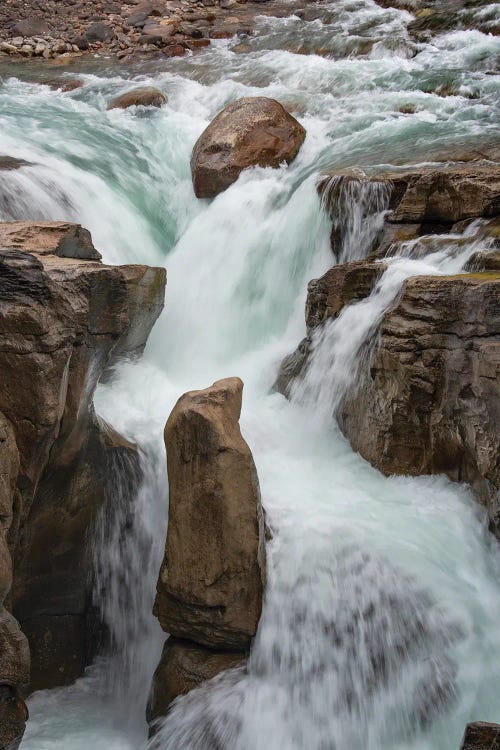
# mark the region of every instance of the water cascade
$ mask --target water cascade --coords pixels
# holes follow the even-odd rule
[[[288,400],[271,390],[280,361],[304,335],[303,311],[307,283],[334,264],[329,243],[331,224],[315,188],[320,170],[430,160],[435,150],[474,144],[478,131],[495,132],[494,78],[488,71],[488,57],[500,50],[498,38],[475,31],[455,31],[413,48],[406,33],[409,13],[377,7],[371,0],[324,3],[323,20],[264,19],[247,55],[238,55],[227,40],[198,55],[129,70],[91,62],[78,73],[85,86],[64,96],[5,71],[0,94],[1,145],[5,152],[30,163],[16,171],[1,173],[0,219],[38,218],[75,220],[88,227],[106,262],[164,263],[168,270],[166,309],[153,330],[142,362],[123,362],[97,392],[96,407],[101,416],[142,448],[139,486],[121,482],[121,468],[111,478],[111,498],[95,534],[96,600],[109,630],[108,647],[74,686],[33,694],[23,750],[278,750],[457,750],[466,722],[478,718],[494,721],[500,717],[500,688],[497,665],[500,655],[500,560],[489,542],[482,517],[468,488],[441,477],[384,477],[352,451],[332,418],[339,402],[366,362],[380,319],[410,275],[459,273],[475,246],[463,248],[457,235],[423,258],[416,243],[406,245],[404,255],[390,257],[370,297],[350,306],[315,337],[309,367]],[[176,702],[157,735],[148,741],[144,709],[163,637],[150,611],[165,538],[167,487],[162,431],[169,412],[182,393],[236,374],[245,382],[241,426],[255,459],[272,539],[268,544],[268,584],[262,618],[247,669],[231,671]],[[188,163],[194,140],[224,104],[240,95],[271,96],[296,107],[309,134],[294,164],[278,170],[252,169],[211,202],[195,200]],[[334,225],[341,239],[339,261],[364,257],[388,207],[383,189],[368,192],[354,181],[338,202]],[[104,109],[108,98],[127,89],[131,78],[163,88],[169,97],[166,107],[144,114]],[[329,45],[329,56],[295,54],[290,39]],[[464,95],[442,98],[430,90],[451,77]],[[372,42],[369,54],[355,54],[365,37]],[[399,111],[408,102],[416,107],[412,116]],[[479,92],[480,99],[464,96],[470,88]]]

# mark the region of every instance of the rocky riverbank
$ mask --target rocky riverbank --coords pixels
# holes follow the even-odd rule
[[[111,55],[121,59],[154,54],[169,57],[183,56],[187,51],[193,52],[209,45],[213,40],[250,35],[254,29],[256,17],[262,15],[291,15],[299,6],[298,0],[288,3],[278,0],[202,0],[196,3],[188,0],[138,0],[91,2],[76,0],[42,3],[37,0],[22,2],[7,0],[0,9],[0,56],[18,58],[63,59],[88,54]]]
[[[256,32],[256,19],[260,16],[296,16],[309,22],[322,16],[321,4],[309,4],[299,0],[147,0],[102,0],[96,3],[85,0],[51,0],[45,3],[38,0],[5,0],[0,9],[0,57],[19,59],[70,59],[88,54],[110,56],[126,60],[154,55],[176,57],[209,46],[213,40],[235,37],[243,41]],[[393,7],[413,13],[414,19],[408,26],[410,40],[408,50],[416,53],[416,44],[430,39],[433,35],[456,29],[477,29],[489,34],[498,34],[500,30],[497,15],[486,0],[468,0],[463,6],[446,0],[430,3],[420,0],[378,0],[383,9]],[[360,41],[358,52],[369,54],[374,42],[367,38]],[[301,49],[302,53],[328,54],[326,49]],[[246,51],[244,42],[240,51]],[[443,94],[451,93],[443,89]]]

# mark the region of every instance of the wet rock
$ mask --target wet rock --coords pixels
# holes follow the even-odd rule
[[[251,452],[240,431],[239,424],[243,384],[237,377],[216,382],[206,390],[189,392],[180,398],[169,417],[165,430],[170,493],[169,520],[165,557],[160,572],[154,611],[163,629],[170,634],[212,648],[227,650],[246,650],[256,632],[261,612],[265,573],[264,523],[257,475]]]
[[[197,687],[202,683],[229,669],[243,666],[247,660],[245,652],[219,651],[207,648],[192,642],[170,637],[165,644],[160,662],[154,674],[152,689],[148,704],[147,719],[151,725],[158,717],[165,716],[172,701],[180,695],[184,695]]]
[[[445,223],[450,226],[456,222],[472,218],[494,216],[500,212],[500,171],[498,165],[485,162],[471,162],[460,164],[445,164],[434,167],[413,167],[377,173],[368,176],[358,170],[352,178],[368,185],[387,185],[389,190],[388,208],[394,210],[387,220],[396,223]],[[338,184],[332,178],[345,174],[332,172],[323,174],[318,184],[318,191],[327,206],[330,200],[329,192]]]
[[[324,323],[326,319],[337,317],[345,305],[359,300],[369,296],[377,280],[382,274],[386,267],[383,263],[377,263],[362,261],[353,261],[355,262],[335,266],[318,279],[309,282],[306,306],[306,323],[309,330]]]
[[[125,109],[132,106],[149,106],[160,107],[167,102],[166,96],[160,91],[153,87],[141,87],[125,93],[114,99],[108,106],[108,110],[115,109]]]
[[[500,746],[500,725],[486,722],[474,722],[467,725],[462,743],[461,750],[494,750]]]
[[[53,90],[60,91],[65,93],[73,91],[83,87],[84,84],[83,81],[76,79],[61,79],[50,79],[39,81]]]
[[[305,130],[277,101],[263,97],[247,97],[232,103],[222,110],[202,134],[195,145],[191,160],[191,169],[195,193],[198,198],[213,197],[234,183],[245,168],[253,166],[277,167],[284,162],[289,163],[295,158],[305,138]]]
[[[9,534],[13,521],[14,515],[19,513],[20,496],[16,486],[19,469],[19,457],[13,427],[1,412],[0,415],[0,748],[17,747],[24,731],[26,712],[19,709],[22,702],[18,695],[18,690],[29,682],[29,671],[30,663],[28,642],[14,617],[6,610],[4,604],[12,585],[12,565],[9,544]]]
[[[300,377],[306,367],[311,350],[311,341],[308,335],[300,343],[296,350],[284,358],[281,363],[279,368],[277,377],[273,386],[273,390],[277,391],[288,398],[291,397],[293,385]]]
[[[13,157],[5,156],[0,156],[0,171],[9,171],[18,169],[24,166],[30,166],[30,163],[22,159],[18,159]]]
[[[384,315],[379,331],[378,344],[372,355],[370,366],[353,392],[347,396],[339,414],[339,424],[355,450],[385,474],[419,475],[445,473],[453,480],[469,482],[488,511],[492,530],[500,533],[500,478],[498,425],[500,418],[498,395],[500,387],[500,274],[495,271],[446,277],[419,277],[407,279],[398,303]]]
[[[173,44],[175,45],[170,45],[164,48],[161,52],[167,57],[178,57],[183,56],[186,52],[186,47],[180,44]]]
[[[107,266],[101,263],[87,231],[78,226],[62,222],[12,222],[0,225],[0,294],[2,301],[0,364],[2,375],[0,410],[12,426],[19,456],[14,509],[8,540],[13,553],[14,573],[11,595],[12,611],[31,641],[32,652],[32,687],[51,687],[74,680],[88,661],[90,596],[92,561],[87,539],[96,514],[105,500],[110,466],[117,454],[137,456],[136,449],[95,416],[92,401],[95,385],[114,358],[140,351],[162,306],[165,280],[164,270],[138,266]]]
[[[309,282],[305,311],[306,324],[308,335],[301,342],[295,351],[282,360],[273,388],[285,396],[290,397],[293,384],[302,375],[308,362],[311,351],[311,335],[314,330],[322,325],[329,319],[337,317],[346,305],[360,300],[370,295],[378,278],[382,275],[386,267],[383,263],[368,261],[354,261],[354,262],[335,266],[318,279]]]
[[[0,684],[0,746],[1,750],[17,750],[19,747],[24,734],[25,725],[28,718],[28,711],[27,707],[18,691],[13,686]]]

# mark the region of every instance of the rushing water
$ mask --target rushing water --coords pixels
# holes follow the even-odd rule
[[[97,595],[114,645],[73,687],[34,694],[23,750],[144,750],[148,744],[144,713],[151,676],[164,638],[150,612],[165,537],[166,485],[162,430],[170,410],[181,392],[236,374],[245,380],[242,429],[254,453],[273,539],[268,545],[269,580],[262,618],[247,670],[230,672],[178,701],[150,748],[165,750],[457,750],[466,721],[500,719],[500,619],[499,560],[468,490],[439,477],[384,478],[350,450],[331,417],[336,400],[356,376],[360,349],[408,275],[459,271],[466,257],[452,247],[425,257],[394,258],[369,299],[352,306],[316,340],[312,365],[290,403],[271,390],[279,362],[302,338],[306,283],[332,265],[328,224],[315,190],[316,175],[323,167],[371,167],[432,158],[447,149],[464,151],[498,135],[498,76],[491,74],[500,41],[475,31],[446,34],[425,45],[414,45],[405,33],[410,13],[381,9],[368,0],[307,5],[306,18],[262,19],[260,35],[247,41],[248,51],[241,55],[230,41],[193,57],[148,64],[129,72],[102,60],[71,72],[84,80],[84,87],[66,95],[19,79],[27,70],[5,68],[0,94],[0,151],[32,163],[15,172],[1,173],[0,218],[76,219],[89,228],[106,261],[164,264],[168,267],[167,308],[154,328],[142,363],[119,366],[114,381],[99,388],[95,401],[99,412],[119,430],[142,445],[144,481],[132,506],[116,472],[116,514],[104,517],[96,534]],[[211,203],[194,199],[188,161],[194,140],[221,107],[236,96],[257,94],[276,97],[295,111],[309,134],[296,162],[286,170],[251,170]],[[381,218],[385,198],[357,192],[345,199],[339,221],[346,238],[341,259],[358,257]],[[166,107],[151,112],[105,111],[108,98],[129,88],[131,78],[159,85],[169,96]],[[456,95],[444,98],[431,92],[445,83]]]

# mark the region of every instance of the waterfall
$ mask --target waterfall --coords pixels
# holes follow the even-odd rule
[[[241,429],[253,452],[273,540],[268,543],[268,583],[261,622],[247,667],[224,674],[176,702],[149,748],[163,750],[457,750],[465,723],[472,719],[499,720],[500,562],[486,541],[484,525],[468,489],[439,477],[384,477],[351,451],[331,416],[367,361],[381,319],[410,275],[460,272],[466,259],[459,238],[451,237],[424,257],[418,242],[409,243],[398,256],[387,257],[371,296],[350,306],[314,335],[311,362],[289,401],[270,390],[280,361],[304,335],[304,304],[308,281],[323,274],[334,263],[329,236],[333,214],[340,263],[367,256],[389,205],[385,187],[358,178],[349,170],[425,161],[440,150],[476,148],[479,128],[494,132],[496,112],[488,59],[499,50],[499,38],[473,31],[444,34],[406,54],[409,13],[379,8],[370,0],[325,2],[321,20],[263,19],[261,35],[248,38],[249,54],[237,54],[230,39],[186,58],[127,68],[92,62],[70,69],[85,85],[65,95],[23,80],[24,70],[0,69],[0,151],[31,164],[1,174],[0,217],[78,220],[89,229],[105,262],[164,264],[168,270],[166,309],[155,326],[142,361],[118,365],[111,381],[98,387],[95,410],[141,449],[141,479],[130,483],[130,467],[116,466],[110,474],[109,500],[95,534],[96,596],[109,632],[109,645],[85,676],[70,687],[33,694],[24,750],[146,750],[148,730],[143,713],[164,636],[150,611],[165,539],[166,470],[162,433],[169,412],[182,393],[234,374],[245,380]],[[241,95],[274,97],[296,108],[308,135],[295,163],[277,170],[252,169],[211,202],[194,199],[188,163],[194,142],[222,106]],[[153,112],[105,111],[108,99],[136,83],[157,86],[169,95],[166,106]],[[443,97],[428,92],[452,77],[481,98]],[[330,166],[354,177],[332,180],[321,204],[316,187],[318,173]],[[312,50],[327,49],[328,54],[296,55],[292,43],[305,40]],[[374,43],[369,54],[350,54],[365,42]],[[413,116],[400,112],[410,103],[415,109]]]
[[[102,618],[108,641],[105,653],[108,657],[103,673],[103,687],[108,701],[114,704],[123,721],[134,727],[144,719],[147,695],[144,690],[158,661],[164,636],[151,614],[156,588],[156,578],[165,548],[157,529],[164,529],[167,503],[165,469],[161,462],[162,457],[151,451],[138,457],[125,455],[113,456],[108,470],[107,501],[100,514],[93,537],[95,584],[94,600]]]
[[[321,420],[328,422],[337,411],[349,387],[355,384],[360,374],[360,368],[369,366],[370,348],[384,313],[396,300],[406,279],[414,276],[458,274],[465,269],[468,260],[477,252],[487,250],[491,243],[489,238],[479,238],[475,241],[463,243],[464,236],[471,236],[478,229],[477,222],[460,234],[450,235],[444,244],[442,234],[438,239],[437,247],[429,253],[429,243],[432,250],[432,236],[426,237],[427,247],[422,247],[420,238],[402,243],[395,253],[381,262],[381,274],[370,295],[355,304],[347,305],[336,319],[329,320],[313,332],[309,350],[309,359],[303,374],[292,387],[292,398],[313,409]],[[353,205],[353,215],[360,213],[359,207]],[[374,213],[377,218],[381,214],[375,209]],[[364,194],[360,202],[365,203]]]

